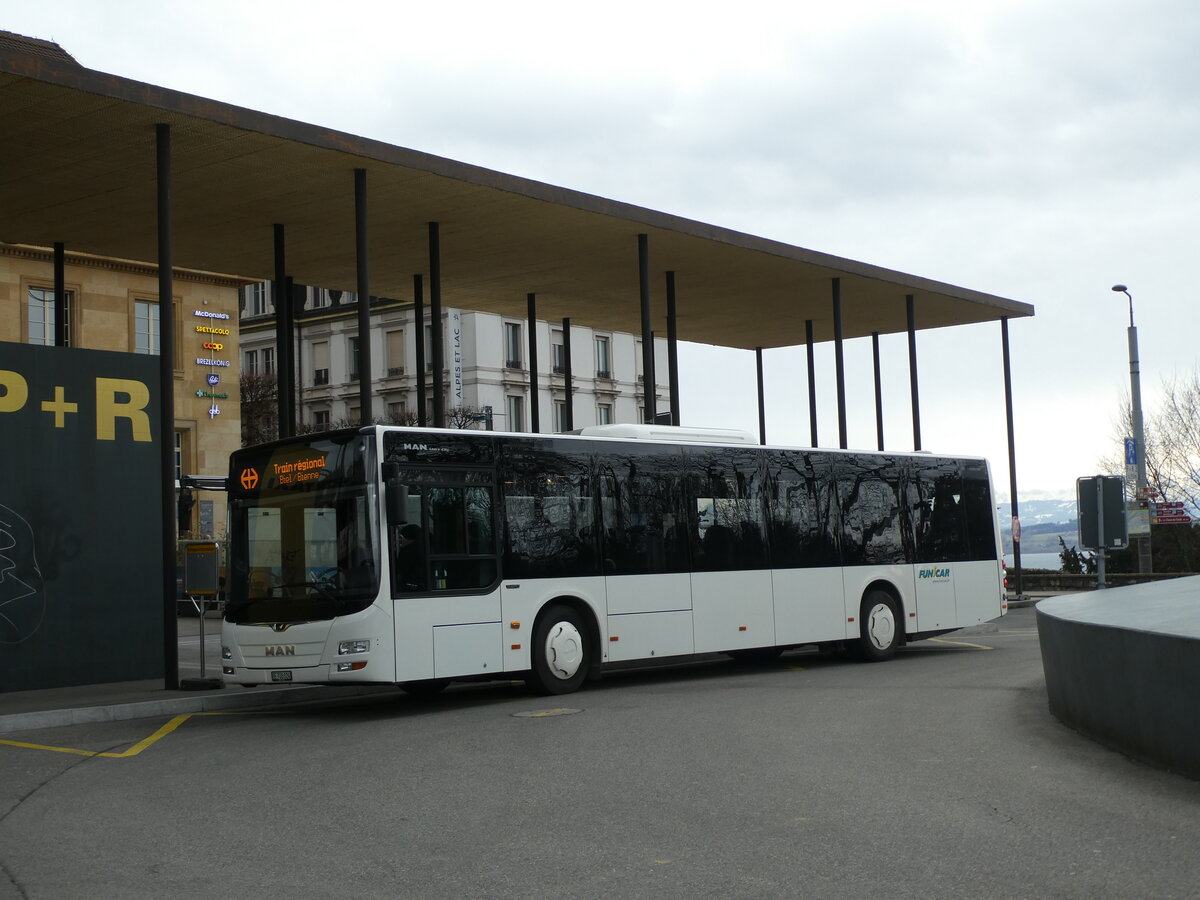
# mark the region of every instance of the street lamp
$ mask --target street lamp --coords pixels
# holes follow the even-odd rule
[[[1147,486],[1144,430],[1140,388],[1140,377],[1137,332],[1134,322],[1132,297],[1126,285],[1118,284],[1112,286],[1112,291],[1123,293],[1127,296],[1129,304],[1129,314],[1128,343],[1130,370],[1132,423],[1134,434],[1137,477],[1136,482],[1137,490],[1135,500],[1140,501],[1145,500]],[[1152,565],[1149,535],[1137,537],[1138,553],[1138,572],[1144,574],[1152,572]]]

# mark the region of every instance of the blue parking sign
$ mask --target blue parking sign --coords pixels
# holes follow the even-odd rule
[[[1124,438],[1125,456],[1125,464],[1132,466],[1137,465],[1137,443],[1135,438]]]

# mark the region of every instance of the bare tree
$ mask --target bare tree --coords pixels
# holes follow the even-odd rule
[[[1182,501],[1193,511],[1200,510],[1200,372],[1194,372],[1183,378],[1164,382],[1162,404],[1159,410],[1145,419],[1143,452],[1146,465],[1147,484],[1166,500]],[[1131,402],[1127,393],[1122,398],[1120,411],[1114,422],[1116,444],[1120,446],[1124,438],[1133,435]],[[1118,452],[1100,461],[1101,470],[1108,474],[1125,475],[1124,457]]]
[[[273,440],[278,437],[277,381],[275,374],[245,373],[241,375],[240,390],[242,446],[249,446]]]
[[[1200,373],[1194,370],[1190,375],[1164,383],[1164,397],[1161,407],[1153,420],[1157,440],[1156,455],[1161,474],[1162,492],[1165,499],[1183,501],[1192,512],[1200,510]]]
[[[480,407],[466,406],[452,407],[446,411],[446,424],[448,428],[467,429],[476,429],[486,422],[488,413]]]

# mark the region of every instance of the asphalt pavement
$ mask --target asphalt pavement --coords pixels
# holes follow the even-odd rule
[[[165,679],[142,680],[14,692],[0,692],[0,734],[79,724],[236,709],[258,708],[396,691],[397,687],[376,685],[346,686],[301,685],[276,687],[264,685],[250,689],[239,686],[208,689],[168,689]],[[192,616],[178,618],[179,678],[184,683],[200,681],[200,618]],[[220,678],[220,620],[215,613],[209,612],[204,619],[204,675],[209,679]],[[1010,608],[1033,605],[1045,595],[1027,595],[1021,599],[1010,598]]]
[[[292,704],[318,699],[324,700],[397,690],[393,687],[372,685],[337,687],[318,685],[264,686],[248,689],[240,686],[205,689],[167,689],[165,678],[0,693],[0,734],[87,723]],[[179,680],[184,683],[201,681],[200,646],[200,619],[194,616],[178,618],[178,658]],[[211,611],[204,619],[204,675],[206,679],[220,679],[220,619]]]

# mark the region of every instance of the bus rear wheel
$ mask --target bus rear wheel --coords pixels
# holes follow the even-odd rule
[[[856,657],[864,661],[875,662],[890,659],[894,654],[901,641],[899,616],[895,599],[892,595],[882,589],[872,589],[865,595],[860,608],[860,638],[856,641],[853,649]]]
[[[532,687],[546,694],[565,694],[578,690],[587,676],[591,661],[586,627],[579,612],[567,606],[557,605],[548,609],[538,622],[534,632],[532,669],[530,682]]]

